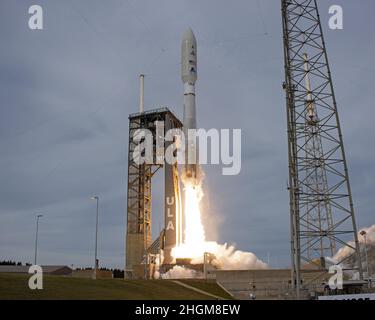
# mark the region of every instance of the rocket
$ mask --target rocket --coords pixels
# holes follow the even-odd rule
[[[184,85],[183,114],[183,127],[185,138],[185,173],[187,178],[192,179],[196,179],[197,177],[198,156],[195,132],[189,129],[196,129],[196,116],[195,93],[195,83],[197,79],[197,43],[193,31],[189,28],[184,32],[182,41],[181,52],[181,77]]]

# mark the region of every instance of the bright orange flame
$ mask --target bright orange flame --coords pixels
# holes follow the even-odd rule
[[[204,252],[206,242],[205,237],[205,233],[201,218],[200,203],[203,193],[200,185],[188,180],[185,182],[184,191],[185,198],[184,201],[184,220],[185,224],[184,233],[184,240],[182,244],[172,250],[172,256],[175,258],[195,258],[202,257]]]
[[[203,255],[207,252],[215,255],[215,266],[224,269],[232,270],[235,269],[262,269],[267,268],[267,265],[256,257],[253,253],[236,250],[234,246],[225,244],[221,245],[214,241],[206,241],[205,236],[205,232],[201,217],[200,202],[203,196],[202,187],[200,183],[196,184],[193,180],[188,180],[183,178],[184,184],[184,193],[185,199],[183,217],[184,215],[184,238],[182,243],[178,243],[176,247],[172,249],[171,255],[175,258],[190,258],[192,264],[199,263],[203,263]]]

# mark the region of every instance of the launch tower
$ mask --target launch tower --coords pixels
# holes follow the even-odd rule
[[[342,135],[324,39],[316,0],[281,0],[285,67],[285,80],[284,87],[286,94],[289,172],[292,268],[292,278],[298,297],[301,287],[300,269],[306,266],[325,270],[325,257],[332,257],[336,252],[337,246],[346,247],[353,253],[345,259],[355,256],[356,264],[353,268],[362,279],[362,267],[351,191]],[[345,260],[337,263],[345,266]]]
[[[175,246],[180,237],[179,216],[177,205],[181,201],[175,197],[180,195],[178,179],[177,164],[170,164],[163,160],[159,161],[162,154],[157,154],[157,134],[162,134],[164,138],[167,131],[171,129],[181,128],[182,124],[167,107],[158,109],[141,112],[129,115],[129,136],[128,159],[127,220],[126,247],[126,261],[125,278],[148,278],[147,274],[148,254],[154,252],[158,252],[160,249],[164,251],[164,262],[169,263],[171,259],[170,254],[171,249]],[[152,243],[151,225],[152,221],[152,179],[154,175],[160,168],[164,168],[165,181],[164,196],[164,206],[165,228],[158,238]],[[134,154],[135,150],[139,144],[135,138],[136,134],[141,134],[143,130],[148,130],[152,133],[153,139],[153,163],[149,164],[145,163],[139,164],[134,159]],[[172,142],[165,141],[162,137],[163,145],[161,150],[165,150]],[[163,132],[157,132],[157,123],[163,123]]]

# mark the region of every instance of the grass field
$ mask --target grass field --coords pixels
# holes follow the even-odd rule
[[[219,286],[217,285],[215,281],[208,281],[197,279],[181,279],[180,282],[185,283],[191,286],[217,296],[222,297],[226,299],[233,299],[233,297],[232,297]]]
[[[151,299],[166,300],[173,300],[190,299],[188,300],[215,299],[211,297],[184,287],[169,280],[133,280],[111,279],[95,280],[56,276],[49,276],[45,275],[43,279],[43,290],[30,290],[28,286],[28,280],[30,275],[20,274],[0,274],[0,300],[9,299],[71,299],[75,300],[82,299],[110,299],[147,300]],[[184,280],[184,283],[209,293],[225,298],[231,298],[215,283],[205,283],[205,281],[188,280]]]

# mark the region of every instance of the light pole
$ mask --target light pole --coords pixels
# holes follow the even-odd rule
[[[97,272],[99,265],[97,256],[97,252],[98,234],[98,225],[99,207],[99,198],[98,196],[94,196],[90,199],[95,200],[96,200],[96,227],[95,246],[95,253],[94,268],[93,279],[96,280],[97,276]]]
[[[365,247],[365,251],[366,267],[367,271],[368,285],[370,288],[370,280],[369,267],[368,260],[367,243],[367,232],[364,230],[363,229],[360,233],[360,235],[364,237]]]
[[[36,217],[37,222],[36,225],[36,231],[35,244],[35,248],[34,265],[38,264],[37,263],[37,257],[38,243],[38,239],[39,223],[39,219],[44,216],[42,214],[38,214]]]

